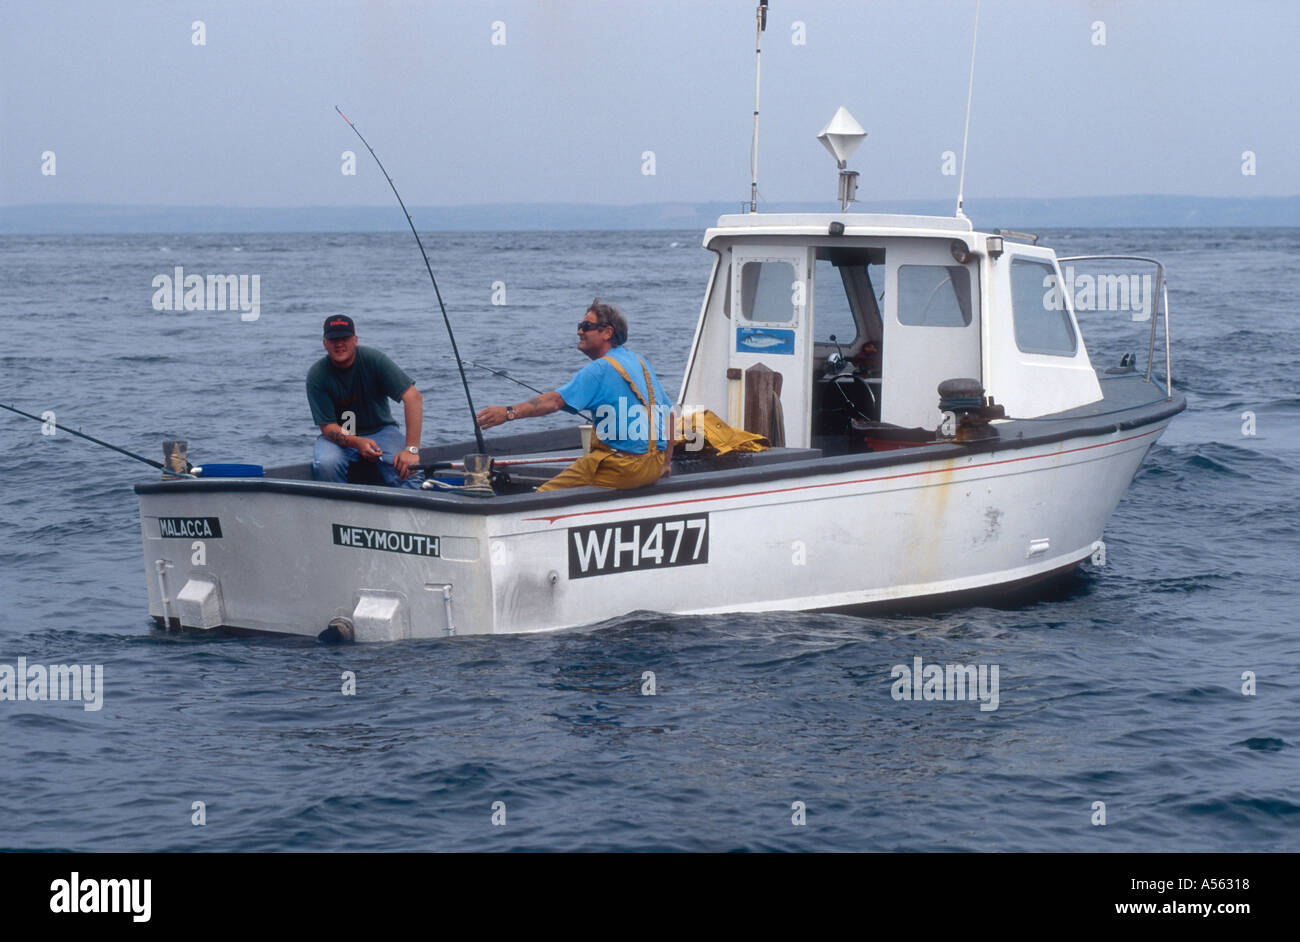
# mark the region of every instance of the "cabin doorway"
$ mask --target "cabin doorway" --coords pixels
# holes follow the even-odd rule
[[[883,325],[882,310],[885,269],[885,248],[820,246],[815,251],[813,278],[813,383],[811,417],[813,445],[834,451],[848,446],[853,435],[853,423],[879,423],[881,414]]]

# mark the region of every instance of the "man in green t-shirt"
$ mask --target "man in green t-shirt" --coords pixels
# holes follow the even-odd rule
[[[310,367],[305,385],[313,420],[322,430],[314,449],[313,476],[320,481],[346,482],[349,465],[360,459],[375,463],[387,485],[419,488],[424,476],[419,467],[419,446],[422,423],[422,397],[409,376],[382,352],[370,347],[359,347],[353,320],[344,314],[326,318],[322,342],[327,354]],[[388,399],[403,402],[406,432],[404,438],[389,410]]]

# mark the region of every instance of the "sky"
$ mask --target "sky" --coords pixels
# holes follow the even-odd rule
[[[0,2],[0,204],[71,203],[268,207],[381,205],[391,197],[378,171],[332,106],[340,105],[376,148],[409,205],[572,202],[618,204],[747,200],[754,83],[754,0],[606,0],[295,2]],[[980,8],[966,196],[1047,198],[1147,194],[1241,197],[1300,194],[1300,124],[1295,105],[1300,2],[1169,2],[1150,0],[984,0]],[[815,135],[843,104],[869,133],[849,167],[860,172],[859,199],[956,199],[957,175],[944,172],[944,151],[960,156],[976,1],[772,0],[762,57],[758,189],[766,202],[834,201],[837,170]],[[343,151],[357,153],[356,174],[344,174]]]

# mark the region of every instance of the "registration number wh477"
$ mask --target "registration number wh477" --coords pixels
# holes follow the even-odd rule
[[[569,578],[573,579],[631,571],[704,564],[708,562],[709,514],[642,519],[568,529]]]

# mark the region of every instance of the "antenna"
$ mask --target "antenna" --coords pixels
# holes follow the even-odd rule
[[[964,181],[972,95],[976,48],[980,7],[980,0],[977,0],[975,24],[973,33],[970,71],[963,143],[962,157],[956,215],[961,218],[966,218],[963,209]]]
[[[766,27],[768,0],[760,0],[756,13],[757,26],[756,31],[755,101],[753,115],[753,135],[751,149],[751,186],[750,213],[757,213],[758,140],[761,36]]]

